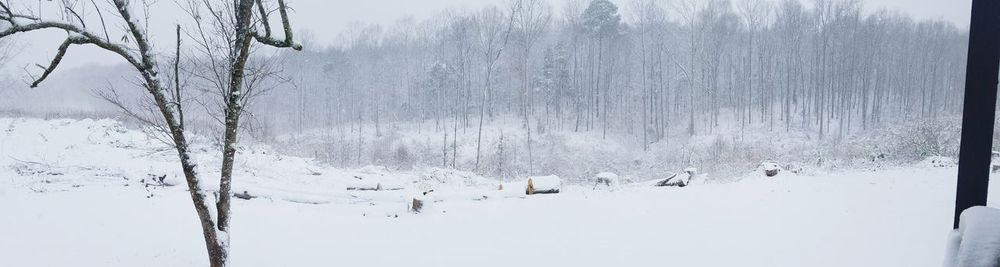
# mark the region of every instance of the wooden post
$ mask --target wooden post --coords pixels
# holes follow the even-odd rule
[[[992,139],[995,116],[998,76],[1000,69],[1000,1],[992,0],[973,0],[971,17],[965,98],[964,105],[960,154],[954,218],[954,229],[958,228],[960,214],[967,208],[986,205],[992,146]]]

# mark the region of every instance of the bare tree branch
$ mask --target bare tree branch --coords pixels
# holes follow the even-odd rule
[[[35,20],[32,24],[22,25],[15,23],[11,20],[11,27],[0,32],[0,39],[15,34],[28,32],[45,29],[61,29],[71,33],[72,44],[92,44],[102,48],[110,52],[117,54],[127,61],[132,66],[140,70],[144,70],[148,68],[133,56],[124,45],[116,44],[108,42],[85,30],[75,25],[59,22]]]
[[[256,0],[258,4],[262,18],[262,24],[264,24],[266,33],[262,36],[255,31],[253,34],[254,39],[260,43],[280,48],[291,48],[298,51],[302,50],[302,45],[294,42],[291,28],[287,13],[287,7],[283,0],[277,0],[279,6],[278,9],[280,15],[285,36],[285,40],[279,40],[271,37],[271,32],[269,24],[267,21],[266,12],[264,12],[264,7],[260,4],[261,0]]]
[[[69,7],[64,8],[77,19],[81,24],[81,26],[85,29],[87,28],[86,24],[82,18],[76,11]]]
[[[265,31],[265,37],[271,37],[272,32],[267,11],[261,0],[256,0],[256,2],[261,18],[260,20],[262,24]]]
[[[95,0],[91,0],[91,2],[97,12],[99,18],[101,22],[101,26],[102,26],[106,41],[110,42],[110,40],[105,20],[103,16],[103,13],[96,3]]]
[[[65,40],[59,47],[57,53],[51,62],[48,67],[44,67],[44,71],[41,76],[36,79],[30,86],[31,88],[35,88],[51,74],[59,64],[65,55],[70,45],[75,44],[81,44],[87,42],[83,39],[70,37]]]

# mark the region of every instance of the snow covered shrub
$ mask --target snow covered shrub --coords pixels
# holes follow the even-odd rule
[[[488,172],[499,177],[506,177],[517,176],[517,172],[516,169],[512,168],[513,157],[516,157],[516,147],[506,139],[511,139],[505,136],[501,130],[500,136],[490,146],[495,148],[492,153],[491,157],[487,157],[489,164],[484,168],[494,171]]]
[[[401,169],[412,169],[414,164],[415,160],[411,154],[410,150],[405,142],[398,142],[396,146],[394,157],[394,164]]]
[[[894,145],[895,153],[901,158],[905,160],[912,161],[922,160],[933,156],[956,157],[958,153],[959,140],[961,135],[961,120],[953,118],[923,121],[913,123],[892,131],[892,140],[885,140],[890,141],[895,140]]]
[[[918,165],[926,167],[939,168],[948,168],[957,166],[957,163],[955,159],[946,157],[936,156],[931,156],[921,161]]]
[[[426,168],[453,168],[482,175],[487,179],[522,178],[531,175],[559,175],[565,183],[593,185],[595,175],[604,172],[613,172],[634,182],[658,181],[688,166],[701,169],[707,183],[722,183],[735,181],[759,170],[762,161],[780,162],[783,172],[807,175],[834,170],[851,169],[873,170],[895,165],[916,163],[932,155],[950,156],[957,153],[959,130],[957,119],[951,118],[898,125],[818,139],[814,129],[771,130],[764,127],[740,129],[717,128],[710,132],[691,136],[682,128],[671,129],[665,136],[643,149],[641,138],[621,132],[604,136],[599,132],[577,132],[569,130],[533,132],[530,139],[531,149],[529,158],[528,139],[521,119],[498,117],[486,122],[483,130],[477,166],[477,150],[478,132],[474,124],[447,132],[434,121],[413,124],[386,123],[381,125],[381,135],[376,134],[374,124],[358,125],[352,124],[295,135],[274,138],[285,153],[314,157],[339,167],[357,167],[367,165],[377,165],[395,169]]]
[[[391,161],[393,156],[392,145],[394,140],[389,136],[384,135],[382,136],[376,137],[376,139],[372,141],[370,154],[372,158],[372,163],[378,165],[385,165]]]
[[[541,173],[556,173],[565,177],[574,177],[565,173],[560,173],[560,171],[566,168],[577,168],[580,163],[572,161],[566,153],[571,151],[567,144],[567,139],[564,135],[552,134],[547,134],[539,137],[535,142],[536,147],[535,152],[538,159],[535,165],[536,170]]]
[[[620,177],[616,174],[609,172],[602,172],[595,175],[593,185],[594,183],[593,189],[597,189],[599,188],[612,190],[620,186]]]

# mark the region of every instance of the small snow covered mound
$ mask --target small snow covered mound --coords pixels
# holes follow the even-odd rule
[[[782,170],[781,166],[774,162],[767,161],[767,162],[762,163],[760,167],[763,171],[767,177],[774,177],[778,175]]]
[[[558,176],[553,175],[549,176],[541,176],[529,177],[527,185],[526,194],[530,195],[535,194],[542,194],[559,193],[561,185],[561,180]]]
[[[156,180],[161,184],[177,184],[177,178],[183,175],[171,160],[176,161],[176,156],[164,143],[144,132],[130,130],[120,123],[112,120],[73,120],[65,119],[49,120],[18,118],[0,118],[0,168],[10,170],[16,175],[6,182],[33,188],[37,191],[60,190],[91,184],[121,184],[148,183]]]
[[[935,168],[949,168],[957,166],[956,160],[952,158],[939,156],[931,156],[918,163],[918,166],[928,167]]]
[[[960,216],[960,227],[950,235],[944,266],[949,267],[1000,267],[1000,210],[993,208],[979,206],[967,209]]]
[[[527,181],[511,181],[507,182],[503,182],[499,184],[497,190],[494,192],[486,192],[485,195],[487,197],[500,198],[523,198],[527,193],[526,189],[528,186]]]
[[[86,119],[80,120],[62,119],[48,120],[29,118],[0,118],[0,177],[10,177],[10,179],[0,179],[0,187],[27,188],[35,192],[61,191],[90,186],[119,186],[135,188],[147,192],[161,190],[186,190],[184,174],[179,167],[177,154],[160,133],[147,129],[130,129],[118,121],[107,119],[98,120]],[[241,143],[234,168],[233,192],[240,193],[246,198],[263,198],[293,200],[309,199],[308,203],[325,202],[334,197],[332,192],[341,191],[352,176],[342,171],[318,165],[310,159],[286,156],[274,153],[265,145]],[[217,190],[221,154],[208,138],[190,134],[192,158],[199,166],[198,172],[204,177],[213,177],[217,179],[203,179],[206,190]]]

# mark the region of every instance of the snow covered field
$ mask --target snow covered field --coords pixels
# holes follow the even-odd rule
[[[697,184],[683,188],[652,188],[629,183],[614,191],[593,190],[587,185],[565,186],[560,194],[524,196],[518,192],[496,192],[497,181],[462,172],[434,169],[395,172],[373,167],[356,170],[340,170],[322,166],[307,159],[277,155],[262,147],[247,147],[239,157],[234,190],[258,197],[248,200],[237,199],[233,208],[232,259],[234,266],[741,266],[941,266],[951,220],[956,169],[946,164],[926,164],[875,171],[860,171],[808,176],[780,175],[774,179],[752,174],[737,182],[722,184]],[[70,120],[0,119],[0,266],[201,266],[207,259],[197,219],[184,186],[161,186],[152,178],[164,175],[167,185],[181,181],[172,154],[159,142],[112,121]],[[431,188],[436,201],[420,214],[407,213],[407,199]],[[196,156],[208,178],[217,175],[218,157],[204,147]],[[349,191],[345,188],[360,183],[378,183],[391,191]]]

